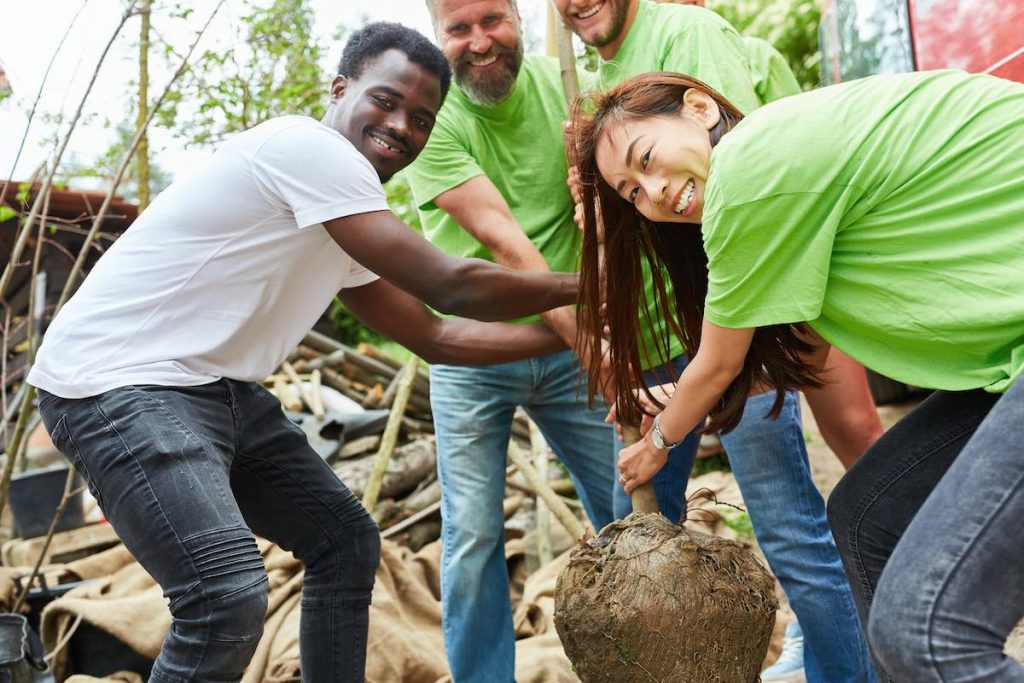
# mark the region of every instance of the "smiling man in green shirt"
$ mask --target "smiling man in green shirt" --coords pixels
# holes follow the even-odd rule
[[[567,163],[561,128],[567,112],[556,59],[523,54],[519,14],[513,0],[428,0],[438,41],[454,72],[455,84],[439,114],[429,142],[407,174],[427,238],[449,254],[484,258],[519,270],[576,270],[581,239],[573,223],[573,202],[565,182]],[[515,679],[515,641],[504,552],[502,504],[510,430],[516,407],[522,407],[540,428],[552,449],[569,468],[591,522],[598,529],[612,520],[615,444],[612,428],[603,421],[608,409],[601,405],[591,409],[580,387],[580,363],[569,349],[521,361],[466,369],[438,363],[431,367],[431,402],[437,436],[439,477],[442,488],[442,616],[446,653],[455,683],[507,682]],[[575,311],[568,307],[544,314],[543,319],[572,347],[576,340]]]

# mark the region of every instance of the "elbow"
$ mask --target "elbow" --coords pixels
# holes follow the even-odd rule
[[[737,359],[739,360],[725,359],[721,359],[711,365],[705,369],[703,382],[715,392],[719,395],[724,394],[726,390],[730,387],[743,370],[744,362],[744,358]]]
[[[462,259],[460,263],[450,268],[436,284],[434,300],[429,303],[438,312],[447,315],[452,315],[484,321],[489,321],[501,319],[489,313],[484,297],[480,294],[483,290],[475,285],[479,281],[481,266],[492,266],[486,262],[473,259]]]

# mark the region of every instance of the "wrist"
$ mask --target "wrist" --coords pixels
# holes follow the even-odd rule
[[[685,435],[679,437],[674,439],[665,433],[661,420],[663,413],[659,413],[654,419],[649,433],[652,443],[657,449],[667,451],[679,445],[682,441]]]

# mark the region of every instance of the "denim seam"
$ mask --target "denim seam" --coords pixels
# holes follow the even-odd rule
[[[240,457],[233,466],[266,483],[268,481],[244,464],[246,459],[258,461],[279,471],[283,477],[287,477],[291,482],[301,487],[312,498],[329,510],[335,509],[319,496],[307,489],[291,477],[287,469],[279,466],[273,460],[257,455],[240,453]],[[320,530],[326,538],[330,538],[329,530],[312,515],[306,513],[306,518]],[[325,540],[313,549],[316,559],[330,549],[331,543]]]
[[[941,595],[947,588],[956,568],[960,566],[970,554],[970,550],[977,545],[981,533],[991,525],[998,511],[1004,508],[1008,501],[1024,482],[1024,471],[1017,478],[1013,486],[1007,490],[1002,500],[993,508],[992,512],[952,564],[951,568],[942,584],[936,591],[931,601],[932,605],[936,605]],[[934,610],[929,610],[927,621],[927,626],[930,660],[934,672],[943,683],[947,680],[941,673],[935,665],[936,657],[932,646],[934,642],[932,635],[934,624]]]
[[[101,394],[93,398],[97,412],[106,423],[107,427],[121,443],[124,450],[139,471],[145,473],[135,454],[117,428],[114,422],[104,410],[100,398],[105,394]],[[165,524],[175,536],[186,561],[191,564],[192,570],[196,576],[202,576],[192,557],[185,548],[182,540],[178,535],[173,526],[167,518],[162,506],[154,493],[147,477],[142,476],[150,493],[164,518]],[[203,627],[206,633],[206,637],[199,660],[200,662],[206,655],[206,644],[209,638],[211,625],[207,624]],[[145,395],[145,393],[131,386],[132,392]],[[159,402],[155,401],[169,413],[172,412]],[[194,675],[196,668],[190,672]],[[205,602],[209,605],[208,597]],[[194,435],[191,430],[186,430]],[[193,666],[198,667],[198,662]]]
[[[925,454],[931,454],[967,433],[975,430],[985,416],[955,424],[930,441],[911,450],[906,457],[901,460],[897,469],[899,474],[893,473],[881,478],[872,491],[870,497],[865,499],[855,510],[850,526],[851,549],[856,558],[856,567],[858,580],[870,601],[874,599],[874,591],[867,577],[860,548],[859,528],[869,508],[894,484],[923,463]]]

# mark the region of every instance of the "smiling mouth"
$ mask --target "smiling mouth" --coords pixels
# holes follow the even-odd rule
[[[680,192],[672,211],[679,215],[688,216],[692,211],[696,196],[696,188],[694,179],[690,179],[684,186]]]
[[[381,149],[392,154],[405,154],[406,150],[386,141],[383,137],[371,133],[369,136],[371,142]]]
[[[475,67],[485,67],[490,65],[497,61],[499,57],[497,51],[490,54],[476,55],[472,55],[467,59],[467,63]]]
[[[576,14],[577,18],[582,20],[587,19],[597,14],[603,7],[605,3],[602,2],[595,5],[589,9],[584,11],[579,12]]]

